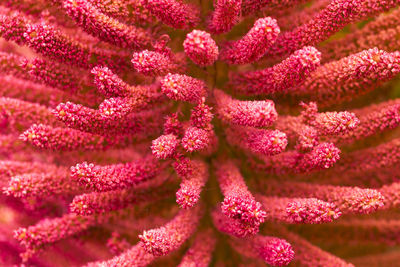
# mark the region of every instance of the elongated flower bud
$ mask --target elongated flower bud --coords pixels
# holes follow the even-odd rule
[[[366,2],[361,0],[357,1],[347,0],[336,0],[331,2],[322,10],[306,23],[290,31],[284,33],[279,37],[274,45],[267,53],[269,55],[284,55],[292,52],[306,45],[312,45],[325,40],[348,24],[357,20],[363,19],[388,10],[398,5],[398,1],[368,1]]]
[[[227,32],[231,30],[233,26],[239,22],[242,0],[218,0],[214,2],[214,11],[211,16],[211,18],[208,24],[208,27],[211,32],[215,34],[219,34]]]
[[[275,266],[296,265],[315,267],[354,266],[286,230],[292,230],[361,266],[397,266],[400,253],[391,248],[399,241],[398,220],[395,209],[400,207],[400,184],[397,166],[400,162],[400,100],[399,96],[400,48],[400,0],[215,0],[211,2],[185,0],[2,0],[0,4],[0,162],[0,186],[5,194],[0,197],[0,266],[148,266],[241,266],[252,267],[264,264]],[[12,236],[12,229],[18,229],[15,237],[27,249],[24,254]],[[350,240],[360,247],[358,252],[351,246],[337,246]],[[211,223],[221,234],[210,230]],[[33,255],[45,249],[45,255]]]
[[[331,186],[332,185],[316,185],[296,182],[287,182],[282,184],[277,188],[272,182],[268,190],[268,185],[265,185],[265,189],[267,190],[269,195],[277,195],[295,197],[313,197],[335,204],[340,211],[344,213],[358,213],[367,214],[375,211],[384,206],[384,197],[378,190],[370,189],[364,189],[357,187]],[[279,190],[272,193],[272,188]],[[262,192],[266,194],[266,191]]]
[[[295,253],[292,248],[292,247],[286,240],[274,237],[257,235],[253,237],[246,240],[236,240],[231,241],[233,248],[241,254],[252,257],[258,258],[258,257],[265,261],[268,264],[272,266],[286,266],[294,259]]]
[[[18,161],[4,160],[0,162],[0,181],[5,181],[14,176],[20,175],[26,173],[43,173],[50,170],[56,169],[57,167],[51,164],[50,164],[38,162]]]
[[[100,136],[90,134],[67,128],[55,128],[45,125],[41,124],[37,125],[35,124],[23,133],[20,137],[21,140],[28,142],[37,147],[46,149],[66,151],[70,151],[82,149],[87,150],[96,150],[103,149],[109,146],[109,144],[105,138]]]
[[[183,137],[181,141],[181,143],[183,147],[187,152],[191,152],[200,151],[205,149],[209,146],[211,142],[209,133],[205,130],[200,128],[194,127],[189,127],[185,132]]]
[[[196,64],[200,66],[205,66],[212,65],[218,58],[219,51],[217,46],[214,40],[212,39],[210,34],[206,32],[198,30],[194,30],[186,36],[186,38],[183,44],[186,55]]]
[[[287,139],[286,134],[278,130],[273,130],[257,129],[249,127],[232,127],[227,129],[227,139],[229,143],[236,145],[241,148],[252,152],[256,154],[260,154],[269,156],[281,153],[283,151],[284,151],[287,145]]]
[[[359,121],[357,117],[356,117],[354,113],[344,112],[327,112],[319,114],[316,118],[311,124],[316,128],[321,135],[332,135],[345,134],[350,131],[358,127]]]
[[[332,203],[325,202],[315,198],[284,198],[260,196],[256,196],[258,200],[260,200],[267,214],[266,220],[275,220],[287,223],[295,223],[316,224],[330,222],[340,217],[341,213]]]
[[[232,73],[230,82],[236,91],[248,95],[273,94],[278,94],[287,93],[297,89],[297,86],[304,82],[309,75],[320,65],[321,53],[313,47],[308,46],[296,51],[285,60],[271,67],[261,70],[239,73]]]
[[[200,161],[192,161],[190,164],[193,171],[190,175],[186,177],[182,177],[183,181],[180,185],[180,189],[176,193],[176,201],[181,207],[186,209],[191,208],[199,201],[201,192],[206,183],[208,179],[208,169],[205,163]]]
[[[103,166],[96,165],[85,162],[78,164],[74,167],[71,167],[71,178],[75,179],[82,185],[93,190],[101,192],[127,188],[145,181],[154,177],[160,172],[159,165],[151,158],[146,158],[128,163]]]
[[[171,157],[176,154],[175,153],[178,145],[178,141],[175,135],[170,134],[166,135],[163,135],[154,140],[153,140],[151,148],[154,156],[159,159],[166,159]]]
[[[303,2],[305,2],[305,0],[260,0],[256,1],[252,0],[243,0],[242,5],[242,11],[245,16],[252,14],[261,10],[267,10],[265,11],[284,9],[285,7],[294,6]]]
[[[62,0],[63,7],[68,15],[73,19],[86,31],[90,34],[97,36],[100,39],[117,45],[123,47],[127,47],[133,49],[143,48],[149,45],[151,39],[150,35],[146,30],[122,23],[100,12],[88,1],[78,0]]]
[[[390,220],[384,219],[357,219],[353,218],[339,221],[334,224],[319,225],[314,231],[316,237],[312,239],[318,241],[325,238],[330,238],[335,241],[342,242],[346,240],[360,240],[360,242],[370,242],[388,245],[394,245],[398,242],[400,221],[395,219]],[[334,236],[331,235],[332,231],[339,234]],[[306,229],[303,233],[308,234]]]
[[[71,181],[68,171],[64,169],[56,169],[54,170],[49,170],[45,173],[26,173],[19,175],[11,177],[8,187],[4,191],[5,194],[20,198],[27,198],[32,197],[45,198],[51,196],[63,195],[65,196],[72,195],[80,191],[78,185],[75,181]]]
[[[93,67],[95,65],[108,63],[114,67],[119,68],[124,68],[128,65],[121,60],[120,61],[121,66],[115,65],[111,59],[112,54],[108,51],[97,49],[93,49],[86,45],[70,39],[52,26],[44,23],[33,24],[23,16],[20,16],[16,21],[17,13],[11,17],[3,15],[0,17],[3,27],[0,28],[0,33],[4,38],[26,44],[37,52],[62,62],[67,62],[85,68]],[[23,34],[17,39],[15,39],[15,33],[21,32]],[[118,58],[120,56],[114,55]]]
[[[229,64],[244,64],[254,62],[260,59],[268,48],[276,39],[280,31],[276,21],[269,17],[259,19],[255,22],[253,27],[242,39],[228,43],[221,49],[220,58],[225,61]]]
[[[195,26],[199,21],[199,11],[197,7],[187,4],[182,3],[174,0],[145,0],[143,3],[146,8],[155,16],[164,23],[169,26],[179,29],[184,29]]]
[[[131,63],[132,63],[135,70],[140,73],[144,75],[151,76],[161,76],[166,74],[169,72],[175,72],[179,71],[180,66],[174,60],[171,55],[166,53],[162,53],[157,51],[144,50],[140,52],[135,52],[132,57]]]
[[[379,133],[392,129],[398,126],[400,122],[400,102],[395,100],[396,101],[389,101],[383,102],[377,105],[372,105],[366,108],[352,110],[357,116],[359,120],[359,124],[353,129],[345,134],[331,137],[330,140],[338,141],[342,143],[351,143],[366,137],[372,136]]]
[[[127,84],[107,67],[96,66],[90,71],[94,76],[94,82],[97,88],[106,96],[112,97],[117,96],[125,96],[129,94],[130,90],[129,85]]]
[[[270,126],[274,123],[278,116],[277,111],[276,113],[274,102],[270,100],[258,101],[241,101],[233,99],[222,91],[218,90],[215,90],[214,93],[218,105],[217,108],[218,115],[224,120],[229,123],[245,126],[260,127],[266,127]]]
[[[36,225],[25,228],[20,228],[14,232],[14,236],[27,250],[24,254],[24,258],[29,258],[37,251],[47,245],[49,245],[67,237],[76,234],[85,230],[96,222],[93,217],[85,217],[77,216],[73,214],[67,214],[62,217],[53,219],[46,219],[39,221]]]
[[[296,89],[296,93],[310,100],[318,102],[320,106],[347,101],[355,96],[364,94],[372,90],[384,82],[393,78],[400,70],[400,56],[395,53],[388,53],[374,47],[373,49],[365,50],[359,53],[323,65],[311,74],[306,80],[303,85]]]
[[[177,249],[191,236],[195,229],[202,215],[202,209],[201,205],[197,205],[197,206],[191,209],[184,210],[180,210],[178,214],[168,223],[160,228],[144,231],[142,235],[139,235],[140,240],[142,245],[147,252],[152,254],[155,256],[159,256],[166,255],[171,252]]]
[[[139,130],[139,126],[137,122],[131,117],[128,119],[117,121],[104,118],[99,110],[92,109],[75,103],[68,102],[66,103],[61,103],[57,106],[53,112],[58,119],[63,122],[69,127],[82,131],[91,133],[96,134],[103,134],[103,135],[119,133],[121,134],[134,133]]]
[[[193,103],[199,103],[202,97],[204,97],[207,95],[205,83],[203,81],[193,78],[189,76],[177,74],[172,74],[168,73],[161,81],[161,88],[162,92],[170,98],[177,101],[185,101]]]
[[[252,225],[226,216],[218,209],[217,209],[212,212],[212,217],[214,225],[219,231],[239,238],[243,238],[249,236],[256,235],[259,231],[259,226]]]
[[[391,52],[398,50],[399,44],[397,38],[400,29],[398,27],[400,10],[396,9],[384,14],[380,15],[363,27],[348,34],[343,38],[331,42],[325,47],[321,48],[324,55],[324,60],[329,61],[336,60],[367,49],[373,47],[378,47],[386,51]]]
[[[256,201],[252,194],[248,189],[237,167],[232,162],[228,162],[221,165],[217,166],[217,176],[221,190],[224,196],[224,200],[221,207],[222,212],[229,217],[252,226],[258,226],[263,223],[266,216],[265,212],[262,208],[260,203]]]

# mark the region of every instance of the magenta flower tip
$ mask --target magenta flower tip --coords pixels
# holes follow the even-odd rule
[[[260,256],[269,264],[273,266],[285,266],[289,264],[294,258],[295,257],[295,253],[291,245],[285,240],[277,238],[273,238],[264,245],[265,247],[260,248]]]
[[[152,145],[151,147],[153,155],[154,155],[159,159],[166,159],[172,157],[175,153],[179,142],[176,136],[171,134],[167,135],[163,135],[152,141]]]

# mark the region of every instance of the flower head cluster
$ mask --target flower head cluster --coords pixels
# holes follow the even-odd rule
[[[223,0],[205,1],[165,0],[2,0],[0,4],[0,183],[0,266],[178,266],[182,267],[231,266],[399,266],[400,219],[395,210],[400,207],[400,186],[398,171],[400,160],[400,101],[399,97],[400,49],[400,0]]]

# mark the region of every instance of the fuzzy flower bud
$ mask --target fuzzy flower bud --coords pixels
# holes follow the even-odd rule
[[[152,141],[152,147],[151,145],[152,152],[155,157],[159,159],[166,159],[172,157],[175,153],[179,142],[176,136],[172,134],[167,134],[169,135],[163,135]]]
[[[212,39],[210,34],[206,32],[198,30],[194,30],[186,36],[186,38],[183,44],[186,55],[196,64],[200,66],[205,66],[212,65],[218,58],[219,51],[217,46],[214,40]]]
[[[217,102],[218,106],[217,111],[221,118],[227,122],[233,124],[245,126],[260,127],[267,127],[272,125],[278,116],[277,111],[276,113],[274,102],[270,100],[258,101],[241,101],[233,99],[222,91],[220,90],[215,90],[214,92]]]
[[[186,4],[173,0],[145,0],[143,3],[146,8],[155,16],[164,23],[169,26],[179,29],[184,29],[195,26],[199,21],[199,12],[198,7],[192,5]]]
[[[178,214],[168,223],[160,228],[144,231],[142,235],[139,235],[140,240],[142,245],[147,252],[152,254],[155,256],[160,256],[165,255],[172,251],[177,249],[191,236],[195,229],[202,215],[202,209],[201,205],[197,205],[197,206],[191,209],[186,209],[180,210]]]
[[[186,75],[174,74],[168,73],[161,81],[161,89],[164,94],[168,97],[174,100],[179,101],[185,101],[193,103],[199,103],[202,97],[204,97],[207,95],[206,86],[204,82]]]
[[[269,17],[265,17],[257,20],[251,30],[241,39],[237,41],[228,42],[222,49],[220,54],[220,58],[225,61],[229,64],[243,64],[250,63],[256,61],[262,57],[267,50],[270,45],[274,43],[280,31],[278,26],[276,20]]]
[[[185,132],[183,138],[182,137],[181,143],[184,149],[188,152],[193,152],[203,150],[207,148],[210,144],[210,138],[209,134],[206,130],[199,128],[193,127],[189,127]]]

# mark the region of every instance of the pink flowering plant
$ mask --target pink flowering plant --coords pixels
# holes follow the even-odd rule
[[[400,184],[397,167],[400,162],[400,104],[398,75],[400,71],[400,0],[53,0],[1,0],[0,9],[0,266],[178,266],[182,267],[231,266],[298,266],[319,267],[360,266],[399,266],[400,222]]]

